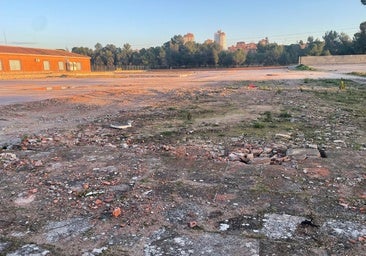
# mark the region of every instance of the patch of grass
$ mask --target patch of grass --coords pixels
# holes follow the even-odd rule
[[[333,84],[338,85],[340,80],[338,79],[320,79],[320,81],[326,84]]]
[[[366,77],[366,72],[350,72],[352,73],[348,73],[348,74],[357,76]]]
[[[179,119],[187,121],[192,121],[192,112],[190,110],[182,109],[184,110],[180,110],[179,113]]]
[[[269,91],[272,90],[271,87],[265,85],[261,85],[260,87],[259,85],[259,90]]]
[[[163,131],[159,134],[166,137],[170,137],[176,135],[176,131],[170,130],[166,130],[168,131]]]
[[[225,88],[229,90],[236,90],[240,88],[240,87],[244,85],[242,84],[237,82],[233,84],[231,84],[226,86]]]
[[[289,112],[285,111],[283,111],[277,116],[281,119],[286,119],[286,120],[292,117],[292,116]]]
[[[264,122],[271,122],[273,121],[273,117],[272,112],[268,111],[265,112],[261,115],[263,116],[261,120]]]
[[[358,151],[362,149],[363,148],[362,144],[361,144],[354,142],[355,143],[351,144],[351,148],[353,148],[353,149]]]
[[[295,67],[296,70],[305,71],[312,71],[316,70],[312,67],[302,64],[299,65]]]
[[[366,90],[361,90],[353,89],[349,88],[348,90],[344,91],[336,91],[332,92],[326,91],[314,92],[315,95],[325,100],[332,102],[336,102],[340,103],[345,104],[348,106],[352,106],[363,105],[366,101]]]
[[[282,93],[283,91],[283,89],[278,87],[276,89],[276,93],[275,94],[277,95]]]
[[[252,123],[252,127],[256,129],[261,129],[265,128],[265,125],[261,122],[257,121]]]

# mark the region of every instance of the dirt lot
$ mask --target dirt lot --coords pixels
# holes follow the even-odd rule
[[[30,79],[0,80],[0,255],[284,255],[365,255],[366,243],[366,96],[365,79],[345,74],[345,72],[366,70],[364,66],[318,67],[318,71],[297,71],[285,68],[256,70],[174,71],[112,74],[92,77],[59,77]],[[345,78],[346,89],[340,90],[340,78]],[[131,127],[121,125],[133,120]]]

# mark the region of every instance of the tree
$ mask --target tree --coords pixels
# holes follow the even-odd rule
[[[247,54],[245,63],[248,65],[258,65],[259,63],[257,57],[257,53],[253,51],[249,51]]]
[[[124,44],[119,56],[119,62],[123,65],[128,65],[132,64],[132,57],[133,51],[130,44],[126,43]]]
[[[213,43],[212,44],[208,44],[208,45],[207,64],[211,66],[217,66],[219,62],[220,45]]]
[[[91,63],[93,67],[93,69],[99,71],[104,70],[105,64],[102,57],[103,57],[103,53],[102,52],[103,46],[99,43],[97,43],[93,52],[91,59]]]
[[[175,35],[175,36],[171,38],[171,40],[165,43],[164,43],[163,47],[165,51],[165,56],[166,62],[169,67],[180,67],[184,64],[182,56],[183,56],[182,52],[182,48],[184,44],[184,40],[182,36],[180,35]]]
[[[342,32],[340,34],[335,31],[328,31],[330,32],[326,32],[326,33],[323,37],[325,43],[323,51],[323,55],[326,55],[326,52],[328,52],[332,55],[339,55],[352,54],[353,52],[352,46],[352,42],[348,35]]]
[[[283,45],[279,45],[276,43],[260,44],[260,42],[257,46],[257,53],[256,58],[259,64],[267,65],[278,65],[280,62],[280,57],[282,56],[284,49]]]
[[[328,33],[327,31],[323,37],[325,43],[323,51],[330,51],[328,52],[332,55],[338,55],[341,49],[341,41],[340,41],[338,33],[335,31],[329,31]]]
[[[279,59],[279,64],[281,65],[285,65],[294,64],[298,63],[299,56],[303,55],[303,50],[302,48],[303,42],[300,41],[298,44],[285,45],[284,48],[283,52],[280,58]]]
[[[364,22],[360,24],[360,32],[356,33],[354,36],[354,44],[355,52],[358,53],[363,54],[361,53],[366,53],[366,22]]]
[[[98,43],[93,47],[95,47],[95,51],[99,51],[104,47],[99,43]]]
[[[93,50],[87,47],[73,47],[71,52],[87,56],[92,57],[93,53]]]
[[[364,5],[366,5],[366,0],[361,0],[361,3]]]
[[[246,53],[241,49],[237,49],[233,54],[232,58],[233,62],[236,66],[240,65],[244,63],[246,58]]]
[[[324,53],[323,52],[325,44],[325,42],[318,39],[314,40],[313,37],[309,37],[308,40],[305,55],[316,56],[320,56]]]
[[[219,54],[219,64],[225,67],[229,67],[232,66],[234,61],[233,60],[233,53],[228,51],[221,51]],[[218,45],[217,43],[216,45]]]
[[[192,42],[190,41],[180,46],[179,51],[181,56],[182,62],[186,66],[192,67],[197,66],[198,61],[197,60],[195,57],[196,57],[196,53],[198,49],[198,48],[195,42]]]

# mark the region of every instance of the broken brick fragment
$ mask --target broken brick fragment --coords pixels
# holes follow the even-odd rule
[[[193,228],[197,226],[197,222],[195,221],[191,221],[188,223],[188,227]]]
[[[113,217],[119,217],[120,216],[122,212],[120,207],[116,207],[112,212]]]

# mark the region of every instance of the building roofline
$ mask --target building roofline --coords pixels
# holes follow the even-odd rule
[[[90,57],[88,56],[83,55],[65,51],[61,50],[46,49],[40,48],[32,48],[15,46],[1,45],[0,46],[0,54],[19,55],[27,55],[40,56],[61,57],[66,57],[73,58],[71,57],[82,58],[86,58],[90,59]]]

